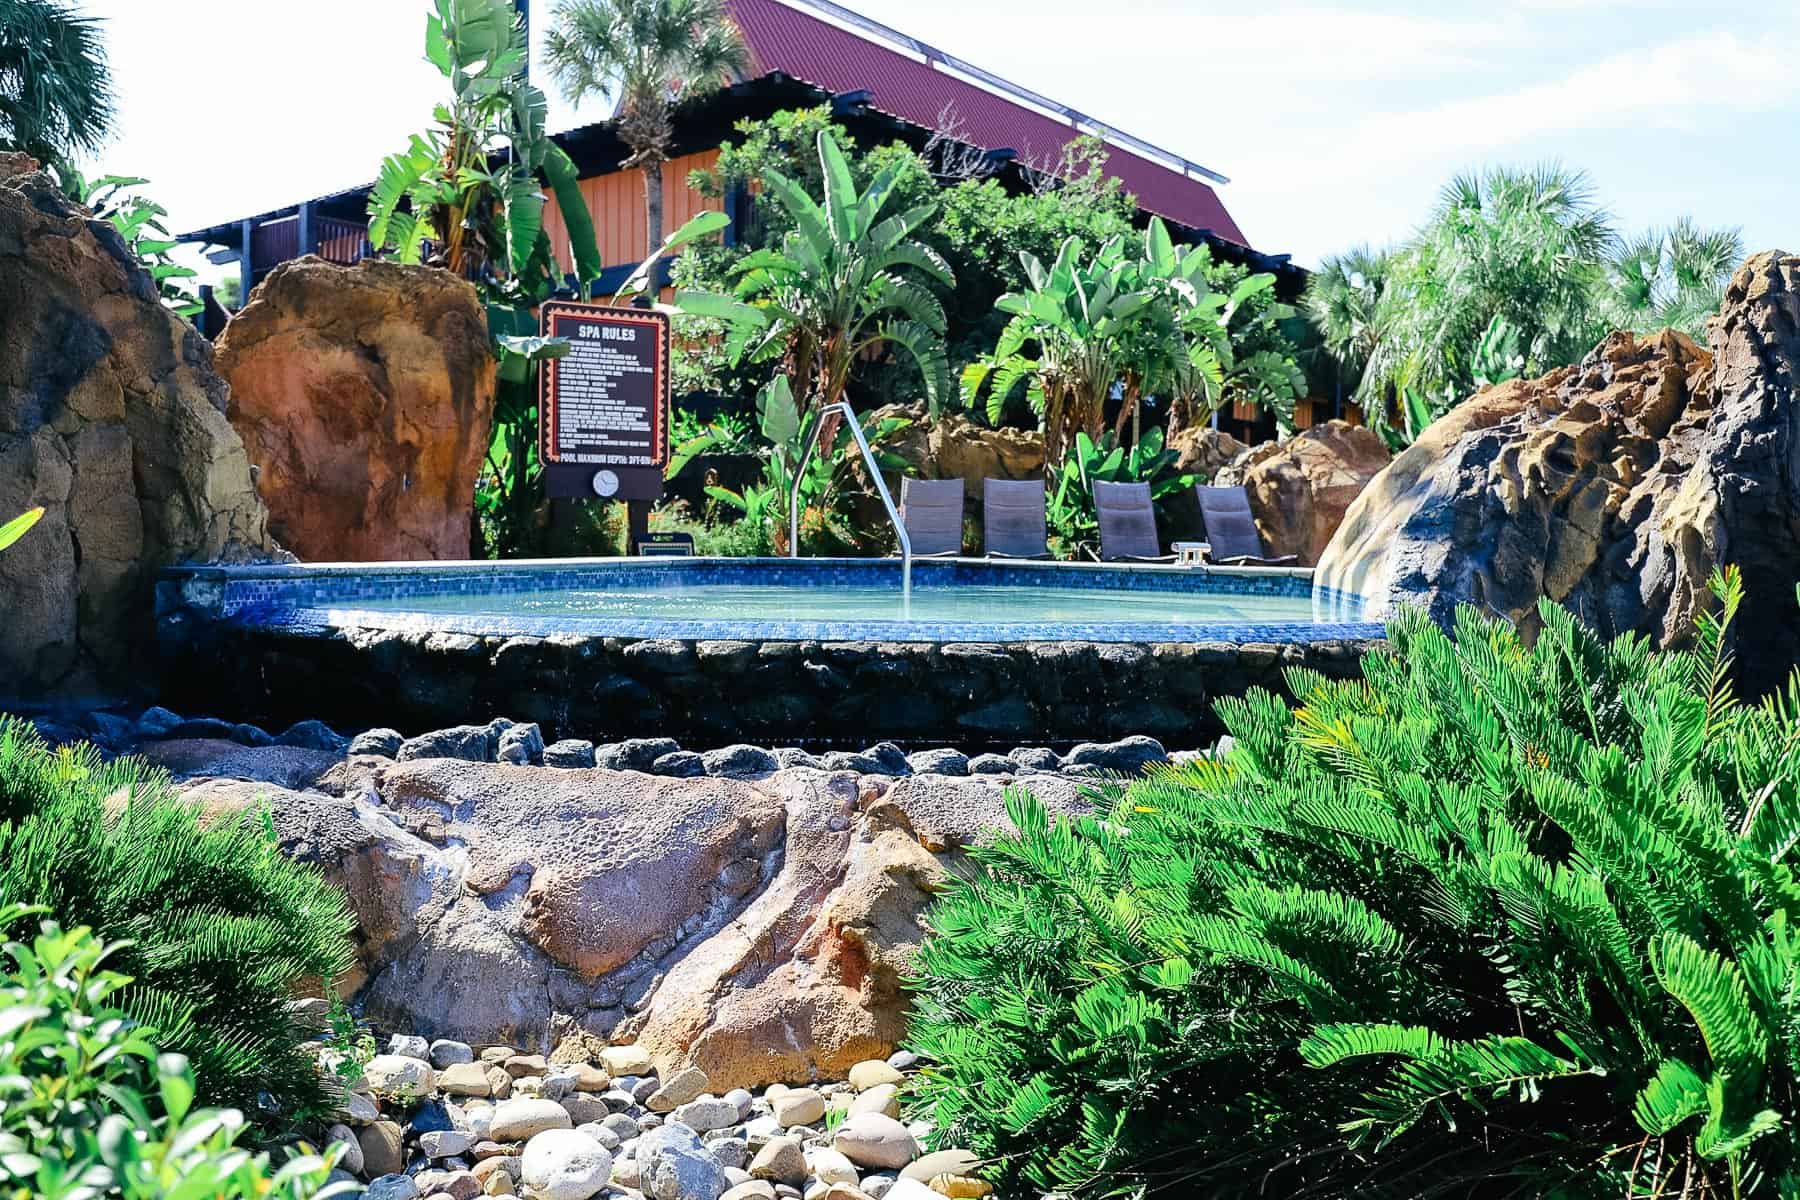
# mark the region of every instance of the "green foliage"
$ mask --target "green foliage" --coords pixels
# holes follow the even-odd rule
[[[149,273],[162,301],[180,316],[191,317],[202,311],[199,299],[182,281],[196,277],[198,272],[175,261],[171,254],[177,244],[162,221],[168,210],[144,196],[128,190],[149,183],[145,178],[109,175],[89,181],[74,168],[64,168],[59,172],[63,188],[96,217],[108,221],[115,227],[130,252]]]
[[[546,59],[566,99],[575,104],[590,95],[616,99],[620,136],[634,152],[621,166],[643,168],[645,177],[648,244],[653,251],[663,236],[662,166],[673,138],[672,108],[728,82],[748,68],[749,52],[724,0],[564,0],[557,5],[546,45]]]
[[[1325,261],[1308,286],[1306,310],[1372,425],[1404,445],[1409,435],[1392,436],[1392,410],[1397,407],[1402,425],[1412,425],[1410,390],[1431,410],[1445,411],[1479,387],[1475,359],[1483,331],[1499,320],[1518,333],[1521,373],[1535,376],[1578,360],[1612,328],[1648,332],[1667,325],[1704,339],[1706,321],[1717,309],[1726,282],[1744,252],[1736,230],[1702,230],[1685,217],[1666,230],[1623,240],[1611,218],[1595,201],[1587,175],[1550,164],[1530,169],[1495,167],[1478,176],[1459,176],[1444,189],[1430,218],[1415,236],[1397,249],[1374,251],[1362,246]]]
[[[0,524],[0,551],[22,538],[45,514],[45,509],[40,505]]]
[[[727,349],[732,360],[778,361],[807,408],[822,408],[843,399],[853,364],[866,355],[899,350],[911,360],[922,375],[928,399],[935,410],[948,388],[948,366],[942,340],[946,324],[942,306],[925,283],[953,284],[953,275],[939,253],[909,236],[932,215],[932,205],[920,205],[888,215],[901,169],[890,165],[860,191],[841,148],[827,131],[817,135],[823,204],[783,173],[770,168],[762,180],[793,223],[780,248],[747,254],[731,270],[737,281],[734,298],[686,290],[677,295],[684,310],[728,322]]]
[[[99,150],[115,116],[112,81],[101,36],[100,21],[59,0],[0,0],[0,150],[21,151],[45,164],[63,168],[79,153]]]
[[[1008,796],[1013,831],[974,851],[974,870],[930,912],[911,1041],[931,1061],[917,1095],[940,1140],[994,1158],[1003,1187],[1022,1181],[1083,1196],[1134,1194],[1404,1197],[1462,1195],[1739,1197],[1800,1192],[1793,1135],[1800,953],[1792,931],[1800,896],[1791,858],[1800,839],[1800,679],[1756,708],[1738,703],[1727,682],[1726,626],[1742,595],[1736,573],[1714,579],[1722,611],[1702,617],[1692,651],[1657,653],[1636,636],[1604,644],[1547,601],[1534,644],[1465,608],[1448,635],[1415,611],[1390,625],[1390,651],[1365,656],[1362,679],[1334,683],[1303,669],[1287,674],[1295,705],[1259,691],[1218,705],[1235,742],[1228,752],[1105,790],[1095,816],[1055,820],[1024,790]]]
[[[154,1030],[138,1025],[114,1005],[132,981],[104,967],[122,948],[103,945],[86,926],[66,932],[46,921],[32,941],[5,944],[10,966],[0,973],[0,1198],[41,1200],[231,1200],[280,1197],[295,1200],[344,1194],[351,1184],[325,1185],[338,1151],[324,1157],[302,1152],[271,1173],[269,1156],[236,1146],[247,1125],[241,1111],[193,1109],[197,1083],[185,1057],[157,1053]],[[35,910],[0,903],[0,927],[20,927]]]
[[[1178,470],[1179,452],[1165,448],[1162,430],[1154,427],[1146,431],[1128,450],[1119,446],[1113,434],[1105,433],[1098,444],[1084,432],[1076,434],[1075,445],[1063,462],[1046,497],[1046,515],[1054,550],[1061,558],[1098,558],[1099,540],[1097,510],[1093,488],[1095,481],[1149,483],[1153,501],[1162,502],[1194,486],[1197,477]]]
[[[200,827],[196,813],[174,792],[166,776],[132,760],[104,763],[89,747],[49,750],[28,723],[0,716],[0,897],[41,906],[125,945],[113,954],[117,966],[135,978],[117,1002],[134,1020],[157,1029],[161,1046],[188,1056],[195,1065],[206,1101],[238,1108],[277,1130],[314,1121],[333,1108],[310,1059],[297,1048],[307,1032],[297,1027],[286,1005],[300,980],[334,980],[351,967],[350,918],[342,898],[311,869],[281,855],[266,818],[250,814]],[[16,936],[23,930],[18,918],[0,925],[0,936]]]

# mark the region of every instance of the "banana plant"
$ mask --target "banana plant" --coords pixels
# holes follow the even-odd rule
[[[1060,466],[1074,446],[1078,433],[1097,440],[1103,432],[1104,405],[1111,388],[1123,379],[1133,362],[1131,341],[1156,296],[1138,283],[1138,273],[1121,239],[1112,239],[1091,258],[1085,258],[1081,241],[1071,236],[1048,268],[1031,253],[1020,254],[1030,290],[1001,296],[994,307],[1011,315],[991,355],[969,364],[961,378],[963,404],[975,408],[986,389],[986,412],[990,422],[999,422],[1010,395],[1023,383],[1028,403],[1043,423],[1047,463]]]
[[[780,248],[752,252],[732,268],[737,279],[734,296],[682,291],[676,301],[686,311],[727,321],[727,348],[733,363],[780,360],[792,392],[813,410],[843,400],[856,362],[895,350],[911,358],[921,373],[929,406],[936,412],[949,388],[948,360],[943,339],[947,320],[941,305],[925,284],[955,285],[950,267],[936,251],[912,236],[936,211],[930,203],[886,215],[901,169],[897,164],[883,171],[859,194],[841,149],[827,131],[820,131],[816,144],[824,182],[824,202],[814,200],[801,185],[772,168],[764,174],[764,185],[795,224]],[[827,445],[835,445],[835,423],[826,433]]]

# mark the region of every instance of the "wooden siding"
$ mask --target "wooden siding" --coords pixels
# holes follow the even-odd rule
[[[595,224],[596,239],[603,263],[608,267],[640,263],[648,254],[642,173],[635,169],[583,179],[579,185]],[[711,168],[719,156],[715,149],[677,157],[664,165],[664,236],[701,211],[721,209],[720,202],[709,200],[687,187],[687,176],[693,170]],[[573,271],[568,234],[553,195],[545,205],[544,224],[555,251],[560,272]]]

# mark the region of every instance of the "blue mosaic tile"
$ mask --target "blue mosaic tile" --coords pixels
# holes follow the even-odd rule
[[[1208,623],[830,620],[683,620],[658,617],[405,612],[363,607],[370,602],[389,604],[415,597],[494,596],[561,590],[602,590],[623,585],[673,590],[712,584],[759,584],[819,587],[900,587],[901,564],[895,559],[721,559],[693,558],[298,566],[195,567],[170,569],[164,577],[202,578],[224,584],[221,617],[240,624],[305,632],[351,627],[460,633],[481,636],[545,636],[558,633],[644,638],[930,642],[1312,642],[1379,637],[1383,626],[1359,620],[1360,600],[1313,588],[1310,571],[949,560],[915,561],[914,590],[980,585],[1055,587],[1061,589],[1309,598],[1323,620],[1269,623],[1213,622]]]

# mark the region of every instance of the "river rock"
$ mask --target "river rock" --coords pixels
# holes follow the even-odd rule
[[[705,1072],[697,1068],[689,1067],[674,1073],[653,1092],[644,1103],[653,1112],[666,1113],[697,1098],[707,1089],[708,1081]]]
[[[311,255],[279,264],[256,288],[217,341],[218,368],[231,387],[231,419],[259,469],[258,488],[269,505],[274,536],[304,559],[319,561],[468,558],[475,481],[489,446],[496,378],[483,307],[472,284],[441,268],[405,265],[373,258],[346,267]]]
[[[694,1130],[678,1122],[670,1122],[646,1132],[639,1140],[636,1149],[640,1190],[651,1200],[718,1200],[728,1186],[725,1169],[706,1152],[699,1136]]]
[[[558,1102],[536,1097],[519,1097],[502,1102],[495,1108],[489,1135],[495,1141],[504,1143],[526,1140],[543,1131],[557,1129],[570,1130],[574,1125],[568,1112]]]
[[[1633,630],[1667,647],[1686,643],[1697,613],[1712,604],[1704,582],[1715,567],[1734,563],[1743,573],[1747,598],[1737,622],[1740,637],[1754,637],[1756,654],[1737,658],[1742,681],[1752,693],[1773,686],[1800,657],[1800,615],[1793,584],[1800,502],[1800,257],[1768,251],[1751,258],[1736,271],[1710,329],[1710,350],[1677,332],[1612,334],[1578,364],[1533,380],[1511,380],[1478,393],[1435,422],[1373,481],[1353,506],[1318,566],[1317,583],[1365,596],[1378,617],[1415,603],[1444,623],[1463,602],[1536,629],[1539,598],[1558,600],[1606,637]]]
[[[436,1087],[435,1073],[427,1061],[402,1054],[375,1055],[364,1067],[363,1078],[369,1089],[378,1095],[424,1096]]]
[[[47,511],[38,523],[0,556],[0,588],[6,619],[0,627],[0,697],[47,698],[141,689],[154,670],[155,572],[178,562],[267,558],[278,554],[242,442],[224,415],[230,391],[204,338],[160,301],[155,283],[112,226],[71,201],[35,161],[22,154],[0,154],[0,522],[40,505]]]
[[[770,1137],[753,1157],[748,1169],[753,1178],[800,1187],[809,1176],[809,1168],[800,1141],[795,1138],[782,1135]]]
[[[371,1177],[398,1173],[404,1169],[405,1161],[402,1145],[402,1128],[395,1121],[379,1120],[360,1128],[357,1133],[365,1170]]]
[[[878,1113],[860,1113],[848,1117],[833,1134],[832,1147],[857,1165],[881,1169],[898,1169],[904,1167],[920,1154],[919,1146],[905,1125],[891,1117]]]
[[[607,1187],[611,1179],[612,1154],[594,1140],[575,1130],[552,1129],[537,1134],[528,1140],[521,1157],[521,1183],[539,1200],[587,1200]]]
[[[772,1114],[782,1128],[810,1125],[822,1119],[826,1110],[826,1101],[818,1091],[810,1088],[795,1088],[771,1098]]]

